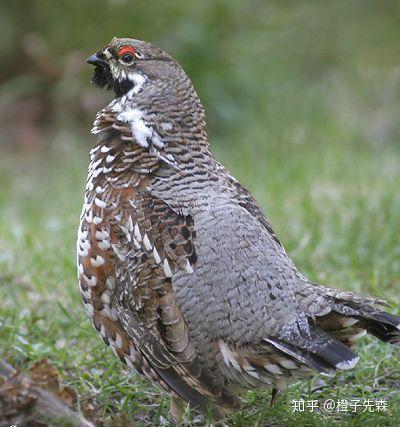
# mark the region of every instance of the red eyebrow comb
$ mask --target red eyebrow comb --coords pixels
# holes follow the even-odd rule
[[[135,54],[136,53],[136,49],[132,46],[127,45],[122,47],[118,50],[118,55],[121,56],[127,53]]]

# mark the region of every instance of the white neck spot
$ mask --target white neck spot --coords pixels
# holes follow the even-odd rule
[[[142,87],[147,80],[147,79],[143,74],[139,73],[127,73],[127,78],[134,83],[134,87],[126,94],[127,98],[129,98],[133,95],[138,93],[142,88]]]

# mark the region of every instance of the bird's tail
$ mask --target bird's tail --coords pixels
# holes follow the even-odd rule
[[[399,345],[400,343],[400,317],[383,311],[377,311],[379,312],[372,313],[365,315],[361,315],[356,318],[359,320],[359,326],[364,329],[369,333],[375,336],[384,342],[387,342],[392,344]]]
[[[358,358],[353,350],[355,342],[368,332],[384,342],[400,346],[400,316],[382,311],[382,306],[387,304],[383,301],[371,298],[362,297],[349,292],[345,292],[317,285],[306,284],[298,291],[298,300],[306,316],[309,329],[307,333],[300,328],[291,333],[284,333],[277,337],[268,339],[269,344],[298,360],[319,371],[327,371],[337,369],[350,369],[357,364]]]
[[[315,319],[316,325],[340,341],[351,347],[354,342],[363,335],[369,333],[380,339],[381,341],[393,344],[400,344],[400,317],[381,310],[388,304],[383,300],[359,296],[353,293],[316,285],[312,285],[313,289],[323,300],[328,308],[327,313],[322,315],[316,313]]]

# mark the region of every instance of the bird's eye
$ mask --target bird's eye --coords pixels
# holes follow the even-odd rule
[[[126,62],[124,63],[129,63],[133,61],[134,57],[133,54],[129,53],[126,53],[121,56],[122,61]]]

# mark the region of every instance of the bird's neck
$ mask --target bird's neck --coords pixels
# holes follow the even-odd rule
[[[118,161],[118,166],[114,167],[114,171],[124,172],[128,169],[142,170],[146,173],[161,165],[177,170],[193,163],[200,164],[209,156],[208,141],[205,129],[205,119],[203,107],[188,78],[181,78],[177,81],[148,81],[145,77],[137,75],[135,84],[131,90],[123,96],[115,98],[111,103],[97,114],[92,133],[97,134],[101,148],[97,153],[93,162],[98,161],[97,157],[105,153],[110,164],[106,171]]]

